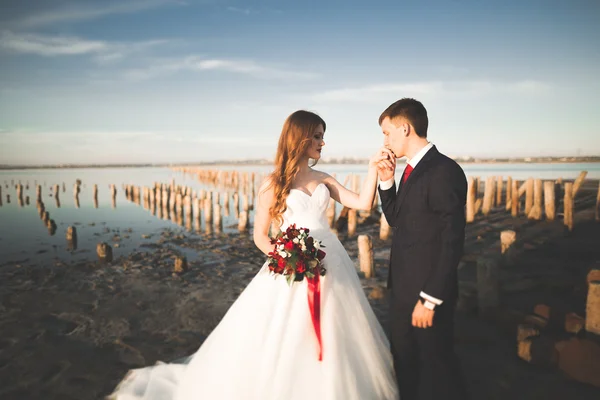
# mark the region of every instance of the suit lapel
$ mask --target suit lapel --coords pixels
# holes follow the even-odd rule
[[[428,167],[428,165],[439,153],[437,149],[434,145],[424,156],[418,163],[409,176],[405,183],[400,182],[399,195],[397,196],[398,208],[396,209],[400,210],[403,202],[406,196],[409,191],[411,186],[418,178]]]

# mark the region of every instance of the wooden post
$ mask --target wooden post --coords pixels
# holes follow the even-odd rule
[[[36,185],[36,200],[41,201],[42,197],[42,189],[41,185]],[[0,198],[1,196],[1,187],[0,189]]]
[[[554,220],[556,216],[555,199],[555,181],[544,181],[544,199],[546,219],[550,221]]]
[[[486,178],[483,202],[482,213],[487,216],[490,212],[493,206],[494,188],[494,177],[490,176]]]
[[[221,208],[220,204],[215,204],[214,213],[214,223],[216,232],[219,233],[222,231],[223,224],[222,221]]]
[[[476,199],[475,186],[475,180],[473,177],[469,177],[468,182],[467,200],[466,209],[466,222],[469,223],[473,222],[475,218],[475,203]]]
[[[375,273],[374,269],[372,239],[369,235],[358,235],[358,245],[359,257],[360,269],[364,274],[367,279],[374,277]]]
[[[241,211],[239,217],[238,226],[238,230],[241,232],[247,232],[249,223],[248,218],[248,212],[246,211]]]
[[[236,219],[239,218],[240,209],[239,206],[239,195],[237,191],[233,193],[233,205],[234,215]]]
[[[230,213],[230,197],[228,192],[224,192],[222,196],[223,198],[223,202],[224,216],[229,217]]]
[[[506,191],[505,198],[506,196],[505,210],[507,211],[511,210],[512,206],[512,177],[508,176],[507,179],[506,187]]]
[[[496,182],[497,182],[496,195],[496,206],[499,207],[502,205],[502,200],[503,182],[503,178],[502,176],[498,176]]]
[[[564,224],[568,227],[569,231],[573,231],[573,183],[567,181],[564,185],[565,190],[564,197]]]
[[[588,289],[586,309],[586,323],[585,327],[586,331],[593,333],[600,336],[600,280],[595,280],[588,283]]]
[[[113,261],[112,247],[106,243],[102,242],[97,245],[97,254],[100,261],[109,263]]]
[[[576,196],[582,184],[586,177],[588,172],[586,171],[582,171],[578,177],[574,182],[573,187],[573,199]]]
[[[507,252],[511,246],[515,243],[516,239],[516,232],[513,230],[504,230],[506,231],[502,231],[500,236],[501,238],[501,253],[503,254]]]
[[[50,235],[53,236],[56,232],[57,226],[54,220],[52,219],[50,219],[47,223],[46,225],[48,229]]]
[[[499,266],[498,258],[491,255],[481,256],[477,259],[477,283],[478,305],[479,311],[484,314],[488,311],[497,308],[499,304],[499,284],[498,280],[499,270],[498,272]]]
[[[68,248],[71,250],[75,250],[77,247],[77,231],[75,226],[69,226],[67,229],[66,233],[66,237]]]
[[[518,186],[519,182],[515,179],[512,183],[511,195],[511,213],[512,217],[518,217],[519,207],[519,193]]]
[[[527,218],[535,220],[540,220],[542,216],[542,196],[543,184],[541,179],[537,179],[534,181],[533,200],[533,205],[529,213]]]
[[[528,323],[522,323],[517,326],[517,342],[520,342],[530,337],[540,336],[539,335],[540,333],[538,327],[537,328],[534,324]]]
[[[533,206],[534,192],[534,182],[533,178],[528,178],[525,184],[526,185],[526,189],[525,197],[526,195],[525,206],[525,215],[528,216]]]
[[[355,235],[356,234],[357,218],[357,211],[354,209],[350,209],[348,213],[348,236],[351,237]]]
[[[380,221],[380,239],[382,240],[386,240],[388,239],[390,234],[391,228],[386,218],[384,213],[382,211]]]

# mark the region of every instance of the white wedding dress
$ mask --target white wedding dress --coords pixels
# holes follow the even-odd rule
[[[131,370],[109,398],[121,400],[163,400],[392,400],[399,399],[388,340],[363,291],[353,262],[327,223],[326,212],[330,196],[326,186],[320,183],[311,196],[299,190],[292,190],[288,196],[283,229],[292,224],[310,229],[310,235],[322,241],[326,255],[323,264],[327,272],[321,279],[321,314],[322,362],[318,360],[319,345],[313,326],[307,298],[307,281],[296,282],[290,287],[284,278],[271,275],[266,263],[243,291],[199,349],[182,364],[162,364]]]

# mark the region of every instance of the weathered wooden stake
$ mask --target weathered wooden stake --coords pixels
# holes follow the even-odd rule
[[[482,213],[487,216],[490,212],[493,206],[494,192],[494,177],[488,176],[486,180],[484,192],[484,196],[482,209]]]
[[[506,205],[505,210],[508,211],[512,209],[512,186],[513,188],[512,181],[512,177],[508,176],[510,177],[507,177],[506,190]]]
[[[357,218],[357,210],[351,208],[348,212],[348,236],[351,237],[355,235],[356,234]]]
[[[519,207],[519,191],[518,187],[519,183],[516,179],[512,182],[511,199],[511,213],[512,217],[518,217]]]
[[[219,204],[215,204],[214,213],[214,223],[216,232],[219,233],[222,231],[223,224],[222,222],[221,207]]]
[[[475,218],[475,203],[476,199],[475,186],[475,180],[473,177],[469,177],[468,180],[467,201],[466,208],[466,222],[469,223],[473,222]]]
[[[249,224],[248,213],[247,211],[243,211],[239,213],[238,230],[241,232],[246,232],[248,229]]]
[[[544,181],[544,200],[546,219],[550,221],[554,220],[556,216],[555,189],[555,181]]]
[[[533,206],[534,192],[534,182],[533,178],[529,178],[525,183],[525,215],[528,216]]]
[[[112,247],[108,244],[104,242],[102,242],[97,245],[96,251],[97,249],[97,254],[100,261],[109,263],[112,262],[113,258]]]
[[[358,243],[359,259],[360,269],[364,274],[366,278],[371,278],[375,276],[374,266],[372,241],[370,235],[358,235]]]
[[[528,219],[539,220],[542,218],[542,198],[543,184],[541,179],[534,180],[533,201],[533,205],[528,215]]]
[[[573,183],[567,181],[564,185],[565,190],[564,197],[564,224],[568,227],[569,231],[573,231]]]
[[[595,280],[588,283],[588,289],[586,309],[586,322],[585,327],[586,331],[593,333],[600,336],[600,280]]]
[[[586,177],[588,172],[586,171],[582,171],[578,177],[574,182],[573,187],[573,198],[575,198],[582,184]]]
[[[380,239],[382,240],[386,240],[389,238],[390,234],[391,228],[386,218],[384,213],[382,211],[380,219]]]
[[[502,201],[503,181],[503,177],[499,175],[496,179],[497,184],[496,191],[496,206],[499,207],[502,205]]]

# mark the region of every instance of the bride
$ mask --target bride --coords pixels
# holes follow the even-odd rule
[[[367,178],[360,195],[350,191],[329,175],[312,169],[308,161],[320,159],[326,125],[322,118],[311,112],[301,110],[293,113],[285,121],[279,141],[274,170],[259,189],[254,226],[254,243],[265,255],[274,250],[268,234],[272,220],[284,231],[290,224],[309,229],[310,235],[322,242],[327,253],[322,263],[327,272],[320,279],[320,339],[314,329],[308,302],[308,286],[306,278],[289,286],[285,278],[272,276],[266,262],[197,351],[182,364],[159,364],[130,371],[109,398],[121,400],[137,399],[202,400],[397,400],[398,394],[388,339],[372,310],[362,288],[353,262],[327,223],[326,212],[330,197],[351,209],[370,209],[373,203],[377,181],[377,163],[386,159],[381,150],[369,162]]]

